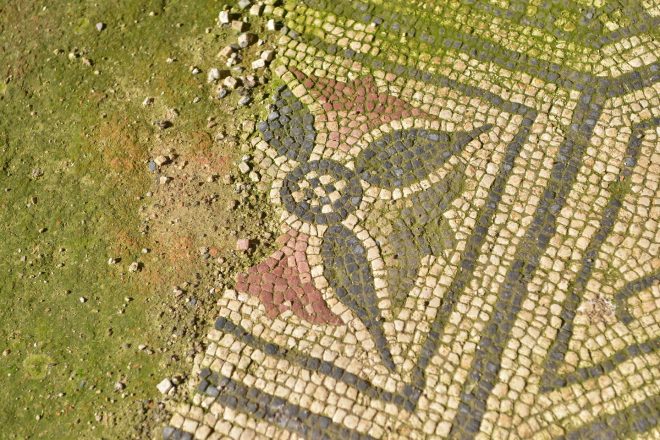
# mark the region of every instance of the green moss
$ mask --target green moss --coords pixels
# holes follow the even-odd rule
[[[28,354],[23,362],[23,373],[28,379],[37,380],[44,379],[48,374],[50,369],[53,364],[53,360],[50,356],[43,354]]]
[[[155,384],[177,366],[158,354],[149,355],[136,349],[138,344],[160,345],[167,336],[156,326],[161,285],[148,278],[148,271],[131,275],[125,267],[139,257],[149,267],[150,262],[139,250],[150,245],[139,231],[139,198],[152,184],[145,167],[155,136],[163,136],[151,123],[173,106],[182,113],[176,122],[179,134],[205,128],[207,116],[216,110],[199,87],[205,83],[205,75],[191,76],[189,66],[200,61],[215,62],[211,48],[217,36],[203,33],[206,26],[211,27],[223,1],[210,1],[201,3],[121,0],[114,2],[35,2],[5,3],[0,6],[2,76],[0,86],[0,266],[0,352],[8,350],[0,360],[0,386],[3,390],[0,417],[4,438],[42,438],[63,439],[131,438],[142,403],[157,397]],[[121,379],[128,385],[124,397],[112,390],[115,382]],[[153,108],[142,108],[145,96],[157,97]],[[115,267],[106,263],[110,255],[123,258]],[[94,29],[97,21],[108,25],[102,33]],[[127,307],[122,306],[127,295],[134,299]],[[175,63],[165,63],[168,57],[177,58]],[[204,99],[192,105],[195,95]]]
[[[609,186],[608,189],[612,195],[613,198],[617,200],[622,201],[625,196],[631,191],[632,186],[632,182],[629,178],[625,180],[612,182]]]

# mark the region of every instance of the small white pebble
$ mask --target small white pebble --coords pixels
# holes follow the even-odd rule
[[[209,83],[212,82],[216,81],[220,79],[220,70],[217,68],[211,68],[208,72],[207,76],[207,80]]]
[[[166,378],[165,378],[156,386],[157,388],[161,394],[165,394],[169,392],[172,389],[173,385],[170,379]]]

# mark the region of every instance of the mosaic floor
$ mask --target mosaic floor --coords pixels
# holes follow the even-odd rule
[[[407,0],[308,0],[266,4],[265,12],[283,22],[273,68],[280,82],[253,137],[254,159],[270,187],[270,198],[283,223],[278,251],[236,278],[235,289],[224,292],[205,357],[194,368],[198,385],[193,402],[181,402],[163,435],[169,439],[264,438],[353,439],[446,438],[461,439],[558,438],[581,439],[660,438],[660,228],[660,64],[660,3],[656,0],[635,1],[583,0]]]

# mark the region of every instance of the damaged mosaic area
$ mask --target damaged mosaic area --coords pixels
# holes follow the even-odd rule
[[[163,435],[169,439],[266,438],[453,438],[458,439],[569,438],[573,439],[658,438],[660,414],[660,284],[659,233],[660,127],[659,3],[651,2],[511,0],[505,1],[342,1],[306,0],[272,5],[267,11],[284,19],[273,69],[281,80],[253,139],[254,159],[270,184],[270,200],[282,219],[278,250],[237,278],[235,289],[224,292],[205,355],[195,367],[198,388],[193,401],[180,403]]]

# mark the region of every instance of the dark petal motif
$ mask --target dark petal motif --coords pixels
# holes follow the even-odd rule
[[[385,366],[392,371],[396,370],[394,364],[384,332],[378,307],[374,281],[367,256],[367,252],[360,240],[356,237],[354,233],[342,225],[338,224],[329,227],[325,233],[321,250],[321,254],[324,260],[324,275],[330,285],[334,289],[339,300],[357,315],[371,334],[377,349]]]
[[[321,160],[303,163],[287,174],[280,191],[283,205],[289,212],[294,214],[303,221],[315,224],[333,224],[341,222],[353,211],[357,209],[362,199],[363,192],[358,177],[353,171],[334,161],[325,159]],[[308,178],[308,175],[313,172],[319,176],[327,176],[331,182],[325,184],[318,178]],[[338,187],[342,181],[341,189]]]
[[[491,129],[491,125],[487,124],[468,132],[459,132],[449,133],[438,131],[413,128],[393,131],[370,143],[356,158],[356,173],[364,180],[374,185],[387,189],[393,189],[407,186],[425,178],[443,164],[453,155],[459,153],[470,142],[481,134]]]
[[[268,142],[279,154],[293,160],[304,162],[308,160],[314,147],[314,143],[316,136],[316,131],[314,127],[314,117],[309,111],[293,94],[287,87],[282,87],[278,92],[275,104],[271,107],[271,111],[266,121],[259,122],[258,127],[261,132],[264,140]]]
[[[461,166],[453,170],[441,181],[433,185],[429,189],[414,194],[410,196],[406,205],[392,223],[392,232],[388,238],[388,245],[383,251],[383,257],[392,260],[394,264],[389,267],[387,273],[388,288],[392,297],[392,301],[395,308],[402,306],[409,293],[415,285],[422,258],[428,255],[438,255],[445,249],[453,247],[454,243],[453,231],[446,223],[442,215],[448,208],[451,202],[458,197],[463,187],[465,166]]]

